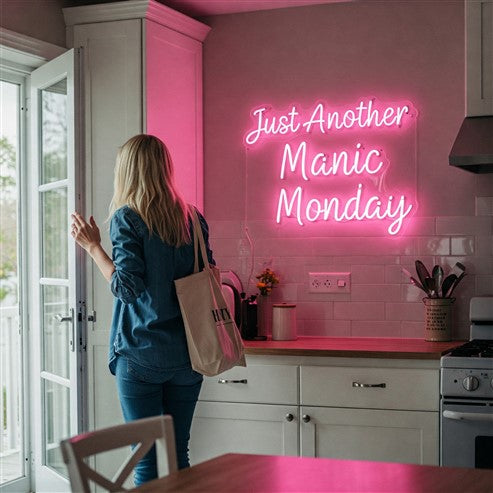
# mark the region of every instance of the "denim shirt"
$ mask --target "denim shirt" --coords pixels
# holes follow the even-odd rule
[[[171,246],[165,243],[155,234],[149,235],[149,230],[140,216],[128,206],[124,206],[115,212],[111,219],[110,236],[112,243],[112,257],[115,269],[110,282],[111,290],[115,298],[110,336],[109,357],[109,370],[114,374],[117,355],[122,355],[130,361],[155,371],[180,369],[190,366],[190,362],[183,322],[173,280],[189,275],[193,272],[194,260],[193,243],[178,247]],[[209,263],[214,263],[208,240],[208,226],[202,215],[198,213],[206,245]],[[194,232],[190,223],[190,231]]]

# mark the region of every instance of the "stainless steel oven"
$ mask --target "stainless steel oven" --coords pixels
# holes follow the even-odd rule
[[[442,440],[441,446],[442,454],[442,465],[458,467],[485,468],[493,468],[493,403],[489,401],[475,401],[459,402],[447,399],[442,402],[441,410]]]
[[[471,324],[471,340],[441,358],[440,441],[440,464],[446,466],[480,468],[493,468],[493,297],[478,297],[471,300],[470,312]]]

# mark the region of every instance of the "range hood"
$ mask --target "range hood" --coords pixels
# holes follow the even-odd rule
[[[449,155],[449,164],[474,173],[493,173],[493,116],[476,116],[465,118],[460,128],[457,136]]]

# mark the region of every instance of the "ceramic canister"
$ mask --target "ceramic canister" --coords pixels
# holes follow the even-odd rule
[[[273,304],[272,336],[272,340],[293,340],[297,339],[296,320],[296,304],[281,303],[279,304]]]

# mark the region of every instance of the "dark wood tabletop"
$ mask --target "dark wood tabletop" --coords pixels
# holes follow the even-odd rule
[[[136,493],[166,492],[239,493],[262,493],[359,492],[386,493],[493,493],[493,470],[457,468],[377,462],[242,454],[226,454],[142,485],[132,491]]]

